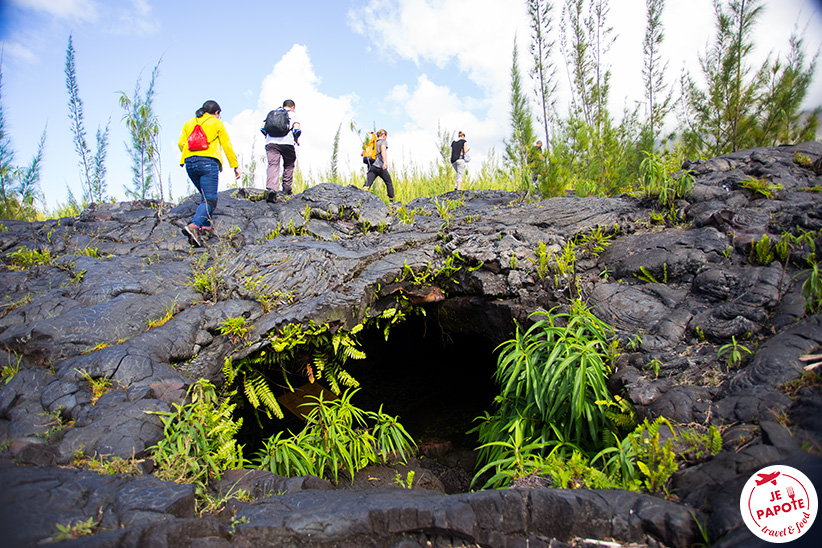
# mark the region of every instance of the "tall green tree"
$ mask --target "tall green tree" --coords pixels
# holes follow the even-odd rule
[[[451,147],[450,145],[454,138],[453,133],[441,127],[440,121],[438,119],[437,138],[436,144],[437,150],[437,161],[436,165],[438,178],[441,180],[449,176],[452,172],[450,159],[451,153]]]
[[[339,156],[339,147],[342,124],[341,122],[336,133],[333,142],[330,169],[330,175],[332,182],[339,183],[339,174],[338,170]]]
[[[756,142],[758,146],[771,146],[816,140],[822,108],[818,105],[808,112],[803,112],[802,106],[807,96],[809,87],[815,75],[819,51],[808,61],[804,48],[804,36],[794,32],[790,39],[790,51],[784,63],[778,58],[771,64],[766,67],[767,78],[761,98],[761,108],[757,109],[759,113],[759,123],[756,130]]]
[[[2,205],[4,217],[9,217],[10,202],[9,201],[12,190],[12,181],[13,165],[15,154],[8,130],[2,98],[2,56],[0,56],[0,200],[2,200]]]
[[[754,27],[764,8],[760,0],[713,0],[716,20],[716,35],[712,47],[703,55],[699,56],[700,67],[707,86],[704,90],[687,74],[684,79],[683,92],[686,105],[686,129],[684,134],[687,152],[711,156],[717,156],[752,145],[758,105],[758,97],[765,77],[762,70],[754,70],[750,65],[750,55],[754,46],[753,39]]]
[[[665,0],[646,0],[646,25],[643,43],[643,51],[644,59],[642,73],[643,77],[646,118],[644,124],[641,149],[651,152],[661,133],[665,118],[673,110],[673,91],[665,80],[668,63],[662,61],[661,50],[664,39],[664,31],[661,20],[665,5]]]
[[[506,154],[508,160],[513,168],[525,169],[528,164],[530,150],[534,142],[534,135],[532,113],[528,97],[523,88],[521,72],[519,68],[517,40],[515,36],[512,56],[511,81],[511,110],[510,114],[511,132],[511,140],[505,140]]]
[[[566,180],[570,178],[577,193],[585,195],[593,194],[606,195],[628,190],[633,182],[631,174],[636,172],[636,110],[624,112],[622,122],[615,123],[608,106],[611,72],[606,58],[614,40],[613,30],[608,23],[609,6],[606,0],[565,0],[560,17],[560,50],[565,60],[571,96],[568,116],[561,121],[558,136],[553,139],[550,160],[552,177],[559,171]]]
[[[103,130],[99,126],[96,134],[97,146],[96,152],[92,153],[87,143],[84,122],[83,104],[79,94],[79,88],[77,82],[75,55],[72,36],[70,34],[66,55],[66,65],[65,69],[67,90],[69,94],[69,116],[75,150],[80,157],[81,179],[84,202],[104,201],[107,190],[105,160],[107,153],[108,140],[110,121]]]
[[[2,57],[0,53],[0,217],[15,219],[33,220],[38,215],[37,204],[42,204],[44,200],[40,185],[41,166],[44,155],[45,145],[47,132],[45,128],[41,136],[37,151],[27,166],[14,166],[15,153],[6,122],[2,96]]]
[[[528,9],[530,18],[531,36],[530,50],[533,62],[531,74],[535,82],[535,90],[538,104],[540,108],[538,117],[543,126],[545,143],[547,147],[550,141],[549,123],[556,115],[556,93],[557,89],[556,68],[552,58],[555,42],[553,38],[553,21],[552,14],[553,6],[551,0],[528,0]]]
[[[130,133],[131,143],[125,145],[132,161],[132,187],[124,186],[126,195],[136,199],[144,199],[157,196],[164,202],[164,195],[159,151],[160,145],[159,141],[160,129],[159,119],[154,110],[155,86],[159,73],[160,59],[155,66],[145,93],[141,96],[141,79],[138,77],[132,97],[128,96],[125,92],[120,92],[119,103],[124,112],[123,118]]]

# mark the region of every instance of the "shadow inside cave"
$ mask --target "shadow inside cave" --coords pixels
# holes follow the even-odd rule
[[[367,358],[360,360],[349,359],[344,367],[361,385],[351,402],[363,410],[376,411],[382,406],[383,412],[400,417],[399,421],[422,449],[429,446],[465,453],[477,449],[478,443],[477,434],[468,432],[477,424],[474,419],[492,409],[492,402],[498,391],[493,379],[496,366],[495,348],[500,342],[483,335],[445,332],[437,320],[437,307],[427,308],[427,314],[409,314],[404,322],[392,326],[387,341],[381,328],[366,328],[355,336]],[[262,414],[257,414],[241,396],[240,411],[245,420],[237,441],[243,444],[246,457],[253,458],[263,447],[263,440],[280,431],[299,432],[305,423],[284,408],[285,418],[269,420]],[[290,379],[294,386],[299,386],[300,380]]]

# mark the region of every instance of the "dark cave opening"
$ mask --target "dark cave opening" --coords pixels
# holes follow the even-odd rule
[[[477,435],[466,433],[475,426],[474,419],[485,411],[492,411],[492,399],[499,392],[493,380],[496,363],[494,349],[498,343],[486,337],[470,334],[443,332],[436,319],[436,310],[429,310],[427,315],[413,314],[403,323],[392,327],[387,342],[381,330],[372,329],[358,335],[367,357],[363,360],[350,360],[346,365],[347,370],[361,383],[361,389],[352,401],[363,408],[376,410],[382,403],[384,412],[399,416],[399,421],[417,442],[428,439],[450,441],[456,446],[473,449],[477,446]]]
[[[382,404],[383,412],[400,417],[399,421],[419,445],[426,442],[449,442],[453,447],[473,451],[478,445],[477,435],[467,433],[476,425],[475,418],[492,409],[492,401],[498,390],[493,380],[496,363],[495,347],[500,342],[483,335],[447,332],[441,328],[437,318],[437,307],[427,308],[427,314],[412,313],[402,322],[391,327],[387,341],[381,328],[366,328],[355,336],[367,358],[360,360],[349,359],[344,367],[360,384],[360,390],[351,398],[354,405],[365,410],[376,411]],[[247,401],[241,401],[239,410],[245,420],[237,441],[245,445],[245,455],[252,458],[262,447],[262,440],[280,431],[299,432],[305,423],[284,408],[285,418],[269,420],[262,414],[256,414]],[[292,378],[293,386],[299,386],[302,381]]]

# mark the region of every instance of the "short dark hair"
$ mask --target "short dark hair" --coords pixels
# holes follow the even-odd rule
[[[289,99],[288,99],[284,101],[282,106],[291,108],[295,107],[295,103],[293,100]]]
[[[195,112],[195,116],[198,118],[203,116],[204,113],[208,113],[213,115],[221,111],[220,105],[216,101],[212,100],[208,100],[204,102],[202,107]]]

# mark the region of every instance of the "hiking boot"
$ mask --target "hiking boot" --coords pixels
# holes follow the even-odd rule
[[[213,235],[215,234],[213,226],[204,226],[199,228],[199,236],[203,239],[208,239]]]
[[[202,247],[202,243],[199,237],[199,229],[195,224],[189,224],[182,228],[182,234],[187,237],[191,246],[198,248]]]
[[[273,203],[275,202],[276,198],[276,191],[269,189],[265,192],[265,196],[266,202]]]

